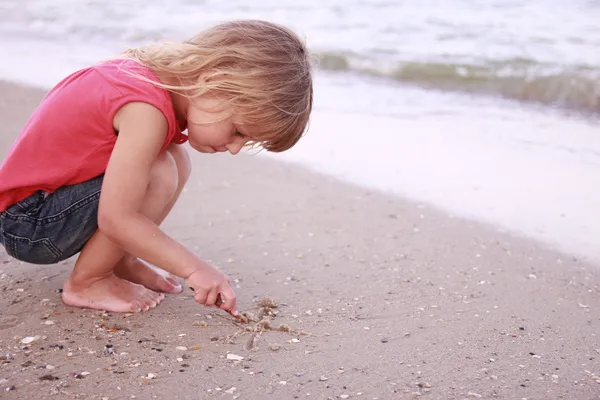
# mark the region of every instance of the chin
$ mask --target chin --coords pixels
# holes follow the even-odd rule
[[[197,151],[203,153],[209,153],[211,154],[216,152],[209,146],[207,146],[199,145],[190,141],[190,146]]]

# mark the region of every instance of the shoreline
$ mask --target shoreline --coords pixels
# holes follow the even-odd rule
[[[592,121],[578,120],[521,108],[501,102],[497,104],[464,99],[466,103],[455,110],[439,108],[441,115],[430,118],[425,115],[438,106],[429,104],[431,94],[425,94],[414,88],[401,88],[407,97],[415,96],[416,105],[407,105],[405,118],[367,115],[354,115],[330,109],[325,105],[345,95],[336,88],[344,79],[325,83],[318,77],[316,84],[322,86],[308,134],[295,148],[283,154],[268,154],[264,156],[342,180],[351,185],[385,194],[391,194],[405,200],[427,204],[448,214],[491,225],[514,236],[535,240],[549,248],[600,266],[600,223],[595,221],[593,210],[600,199],[600,191],[587,188],[586,183],[600,179],[600,170],[594,168],[600,146],[592,146],[595,132]],[[377,145],[364,147],[361,131],[369,131],[374,126],[379,126],[375,141],[391,144],[382,150]],[[469,118],[471,127],[460,127],[468,117],[462,113],[480,106],[481,118]],[[336,143],[335,131],[352,133],[341,149]],[[568,140],[562,134],[567,129],[579,132]],[[394,90],[386,89],[383,100],[389,102]],[[545,130],[540,138],[526,134],[540,130]],[[452,101],[452,94],[444,94],[446,101]],[[46,91],[42,86],[32,86]]]
[[[408,193],[401,193],[390,188],[386,189],[378,185],[369,185],[362,181],[358,181],[343,176],[335,171],[325,171],[323,167],[313,167],[304,160],[279,154],[258,155],[298,168],[304,169],[316,174],[342,182],[359,190],[367,190],[385,196],[391,196],[403,201],[422,204],[452,218],[458,218],[488,226],[490,229],[510,235],[517,239],[530,240],[550,251],[554,251],[562,254],[564,258],[573,258],[584,261],[600,268],[600,252],[592,249],[593,243],[575,245],[571,243],[561,243],[558,238],[548,237],[517,226],[513,224],[483,217],[479,214],[470,214],[458,209],[454,206],[442,203],[421,196]],[[18,102],[20,106],[15,107],[16,117],[25,120],[28,116],[28,110],[37,105],[40,93],[44,93],[49,89],[45,87],[16,82],[0,78],[0,87],[15,88],[18,96],[10,100]],[[3,158],[12,137],[3,136],[0,140],[0,158]],[[304,146],[302,140],[298,147]],[[311,132],[309,131],[308,136],[310,141]],[[380,115],[379,119],[387,119]],[[576,228],[571,227],[570,232]]]
[[[0,391],[9,388],[5,397],[18,399],[61,394],[72,397],[143,398],[169,393],[175,398],[238,396],[245,398],[345,398],[384,399],[389,397],[447,399],[482,398],[595,398],[600,388],[600,340],[598,336],[600,300],[600,271],[596,266],[548,249],[536,241],[499,232],[493,225],[453,216],[435,207],[342,182],[333,177],[263,157],[192,154],[193,172],[186,190],[162,229],[226,272],[234,282],[240,310],[257,312],[259,299],[268,296],[279,302],[271,325],[286,324],[293,332],[247,331],[222,313],[194,304],[188,290],[177,296],[169,296],[157,309],[141,314],[125,315],[64,307],[58,293],[75,259],[53,266],[34,266],[17,262],[0,253],[0,345]],[[4,122],[3,151],[43,92],[0,82],[0,118]],[[37,338],[31,344],[21,343],[25,337]],[[257,338],[254,348],[248,349],[251,337]]]

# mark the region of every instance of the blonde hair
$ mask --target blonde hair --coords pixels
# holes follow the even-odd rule
[[[295,145],[306,131],[313,103],[312,63],[305,45],[293,31],[281,25],[261,20],[238,20],[218,24],[183,42],[148,45],[127,50],[124,55],[150,68],[160,76],[177,80],[182,83],[176,86],[153,82],[168,90],[175,91],[191,99],[209,93],[226,101],[236,115],[256,133],[252,135],[252,142],[269,151],[282,152]],[[200,80],[199,76],[210,72],[210,79]]]

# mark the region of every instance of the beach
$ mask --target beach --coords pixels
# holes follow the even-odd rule
[[[21,263],[0,252],[0,392],[3,399],[53,398],[84,399],[197,399],[224,398],[257,399],[385,399],[406,398],[451,399],[600,399],[600,271],[598,265],[525,237],[514,235],[494,225],[460,217],[424,203],[342,181],[292,164],[254,155],[192,155],[193,171],[190,182],[162,228],[207,261],[223,270],[234,282],[240,311],[269,319],[244,325],[221,311],[196,304],[188,287],[182,294],[170,296],[154,310],[138,314],[119,314],[64,307],[59,292],[73,265],[74,258],[57,265],[38,266]],[[2,157],[45,91],[2,81],[0,88],[1,152]]]

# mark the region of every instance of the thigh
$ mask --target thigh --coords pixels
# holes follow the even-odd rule
[[[96,231],[98,226],[97,221],[99,199],[103,179],[103,175],[79,184],[62,187],[51,194],[39,191],[20,202],[10,207],[0,215],[2,226],[2,240],[8,254],[17,259],[34,264],[52,264],[68,258],[78,253],[89,239]]]

